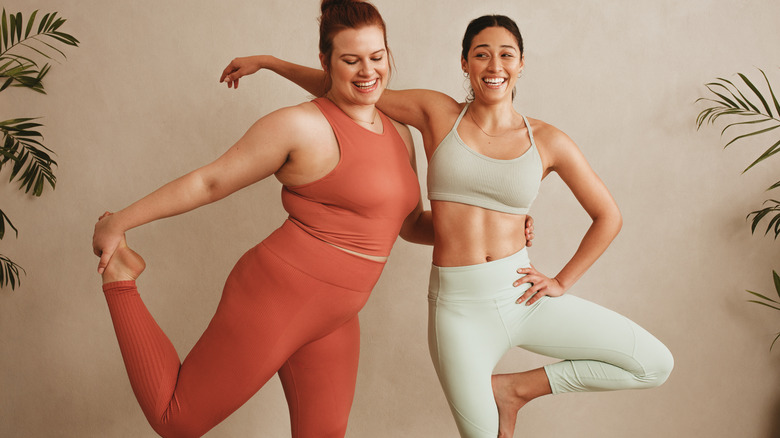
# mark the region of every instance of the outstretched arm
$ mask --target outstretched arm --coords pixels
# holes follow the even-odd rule
[[[566,292],[590,267],[604,252],[622,227],[622,216],[614,200],[606,187],[587,162],[584,156],[571,139],[563,133],[550,125],[546,125],[543,129],[535,130],[538,144],[544,145],[542,158],[546,161],[547,172],[555,171],[567,185],[591,218],[592,223],[572,258],[555,277],[549,278],[538,272],[534,267],[517,270],[520,274],[527,274],[515,283],[516,286],[525,283],[532,283],[531,287],[518,299],[518,303],[528,300],[527,304],[532,304],[543,296],[559,296]]]
[[[323,70],[308,67],[288,62],[269,55],[258,55],[254,56],[234,58],[223,71],[219,82],[225,82],[229,88],[238,88],[240,78],[254,73],[262,69],[270,70],[298,85],[315,96],[319,97],[324,95],[330,87],[329,77]]]
[[[430,90],[419,89],[409,90],[394,90],[386,89],[377,103],[379,109],[393,119],[418,129],[426,140],[432,128],[438,120],[443,119],[445,126],[449,112],[456,114],[460,111],[459,104],[452,98],[442,93]],[[270,70],[289,80],[315,96],[323,96],[330,87],[329,77],[323,70],[308,67],[288,62],[269,55],[257,55],[235,58],[223,71],[219,81],[227,83],[228,87],[237,88],[240,78],[254,73],[262,69]]]
[[[155,220],[180,214],[223,198],[240,189],[271,175],[283,166],[296,143],[294,132],[301,132],[295,126],[292,108],[285,108],[262,118],[251,127],[240,140],[216,160],[165,185],[131,205],[111,215],[105,215],[96,223],[93,238],[93,252],[100,257],[98,272],[102,273],[127,230]]]

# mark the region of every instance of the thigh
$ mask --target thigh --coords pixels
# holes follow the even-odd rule
[[[493,369],[501,357],[510,347],[504,328],[492,302],[448,302],[440,300],[430,300],[429,327],[429,343],[431,355],[441,384],[462,437],[495,437],[498,432],[498,414],[493,394],[491,377]]]
[[[656,345],[665,351],[664,346],[645,330],[629,319],[609,309],[572,295],[564,295],[560,297],[545,297],[525,310],[528,314],[518,319],[512,328],[513,341],[518,346],[533,352],[561,359],[578,360],[597,360],[618,366],[623,369],[634,372],[641,372],[643,368],[643,355],[641,350],[654,350]]]
[[[358,317],[356,316],[332,332],[299,348],[283,365],[278,371],[289,406],[293,438],[342,438],[346,432],[347,423],[354,395],[358,366],[360,339]]]
[[[213,415],[222,420],[245,402],[271,378],[288,358],[303,345],[332,331],[354,317],[362,304],[354,302],[355,293],[320,282],[299,272],[265,249],[261,244],[246,253],[239,261],[227,279],[221,300],[215,314],[207,328],[182,364],[177,385],[175,404],[195,417]]]

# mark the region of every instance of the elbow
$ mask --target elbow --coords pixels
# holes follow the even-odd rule
[[[599,224],[602,229],[607,230],[613,239],[619,233],[622,228],[623,222],[622,214],[616,205],[611,208],[607,209],[592,217],[592,219],[594,224]]]
[[[221,199],[225,197],[224,188],[224,184],[221,184],[218,178],[209,177],[196,170],[190,174],[191,181],[191,185],[194,189],[197,205],[206,205]]]
[[[614,234],[617,235],[620,231],[622,229],[623,223],[623,218],[621,213],[619,209],[615,208],[616,211],[614,219],[614,230],[615,228]]]

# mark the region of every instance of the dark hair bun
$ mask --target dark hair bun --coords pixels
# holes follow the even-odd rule
[[[322,0],[321,11],[324,14],[328,9],[344,5],[351,3],[356,3],[360,0]]]

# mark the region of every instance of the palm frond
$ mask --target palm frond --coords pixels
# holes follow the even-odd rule
[[[7,223],[10,228],[13,229],[17,237],[18,237],[18,231],[5,213],[1,210],[0,211],[0,239],[3,239],[5,232],[5,223]]]
[[[35,129],[44,125],[32,121],[32,117],[8,120],[0,122],[0,131],[3,135],[3,141],[0,147],[0,170],[7,164],[11,165],[10,183],[17,179],[20,183],[20,189],[35,196],[41,196],[47,183],[53,190],[57,182],[52,167],[58,165],[48,153],[54,153],[42,144],[38,139],[43,139],[42,134]]]
[[[748,290],[745,291],[761,300],[757,300],[753,299],[747,301],[749,302],[764,306],[776,310],[780,311],[779,302],[762,294]],[[773,279],[775,290],[780,299],[780,276],[777,272],[773,270]],[[780,333],[778,333],[770,346],[770,352],[774,345],[780,337]]]
[[[43,15],[36,32],[34,24],[38,13],[37,9],[31,14],[26,24],[21,12],[9,14],[3,9],[0,18],[0,64],[5,64],[0,70],[1,91],[10,86],[26,87],[45,94],[43,89],[42,80],[50,68],[48,63],[41,67],[31,57],[24,54],[24,50],[31,51],[49,60],[54,60],[57,55],[66,58],[65,53],[53,44],[59,43],[72,46],[78,46],[79,42],[75,37],[59,30],[66,21],[62,18],[57,18],[57,12]]]
[[[10,286],[12,290],[20,284],[19,271],[26,273],[22,267],[15,263],[7,257],[1,254],[0,255],[0,287]]]
[[[746,219],[750,219],[752,215],[751,232],[754,233],[760,222],[765,218],[769,218],[770,220],[764,235],[773,230],[776,238],[780,235],[780,202],[774,199],[770,199],[765,201],[763,205],[774,204],[755,211],[748,214]]]
[[[725,136],[727,129],[737,126],[752,127],[751,131],[735,136],[725,143],[724,148],[748,138],[769,133],[780,127],[780,104],[764,71],[759,69],[765,81],[768,93],[763,93],[744,73],[736,73],[741,80],[739,85],[725,78],[718,78],[713,82],[704,85],[713,96],[697,99],[697,102],[707,102],[708,106],[699,113],[696,120],[697,130],[706,124],[714,124],[718,118],[725,116],[739,117],[744,119],[726,125],[720,133]],[[743,173],[780,151],[780,141],[775,143],[768,147],[764,153],[743,170]],[[746,88],[745,92],[739,87]]]

